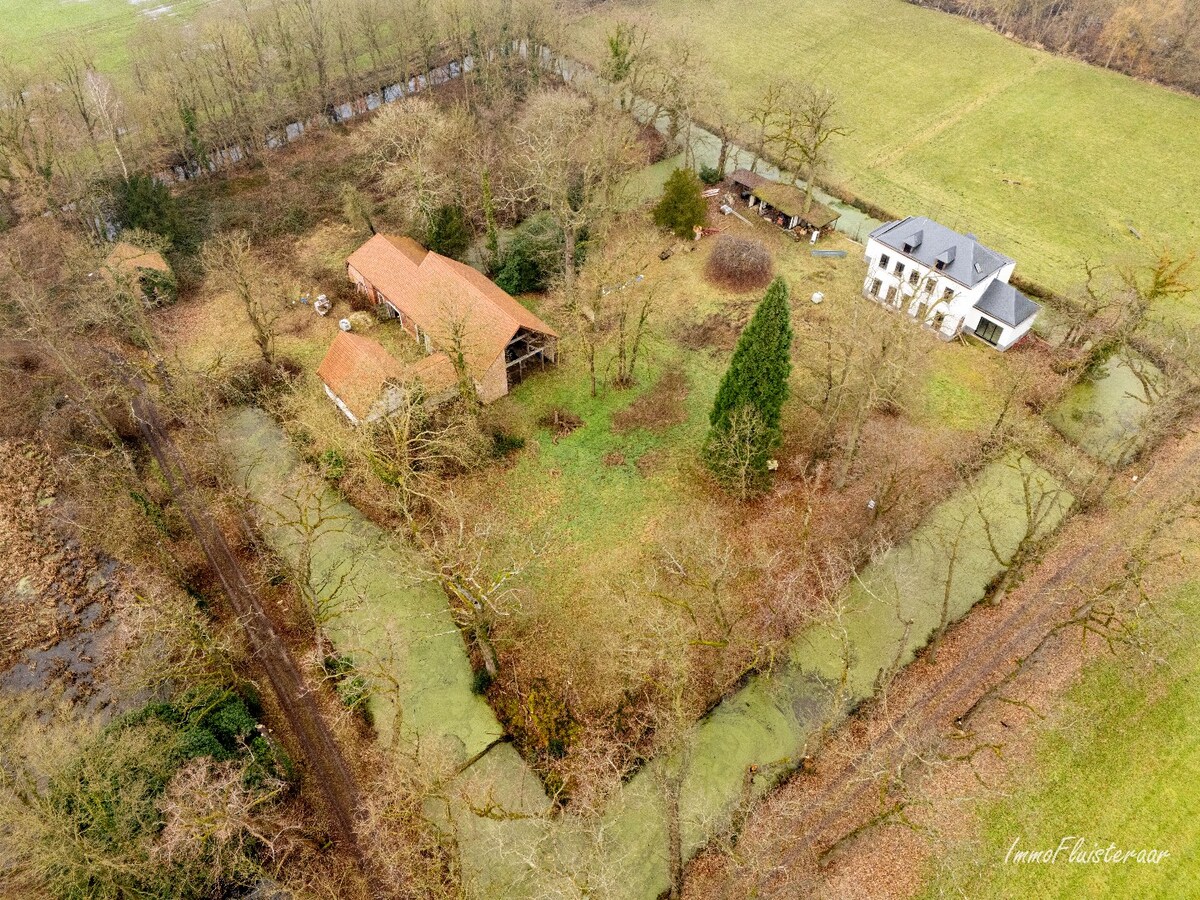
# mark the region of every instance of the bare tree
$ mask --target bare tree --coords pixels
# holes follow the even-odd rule
[[[375,474],[394,494],[396,511],[414,528],[416,513],[440,502],[444,492],[441,478],[446,474],[472,467],[481,456],[483,439],[476,417],[468,411],[453,408],[436,413],[426,405],[423,393],[415,386],[409,385],[404,388],[400,403],[387,415],[363,430],[361,437],[363,453]]]
[[[275,286],[265,275],[252,255],[249,235],[239,230],[224,234],[208,242],[204,248],[204,263],[209,276],[236,295],[245,312],[263,361],[269,366],[274,367],[276,360],[275,342],[276,324],[279,317],[279,306],[271,302],[272,295],[279,301]]]
[[[1005,464],[1021,480],[1021,520],[1017,539],[1011,551],[1004,551],[1000,529],[1007,524],[1004,519],[1012,513],[1000,512],[1001,504],[996,502],[994,490],[989,490],[978,481],[972,485],[971,490],[976,510],[981,523],[988,550],[1003,571],[991,594],[991,603],[996,606],[1002,601],[1023,563],[1027,560],[1047,531],[1073,502],[1071,495],[1064,489],[1056,484],[1048,473],[1041,469],[1026,455],[1018,454],[1009,458]]]
[[[827,86],[808,83],[804,85],[798,96],[801,128],[799,150],[806,184],[804,214],[810,210],[816,180],[824,173],[829,161],[829,145],[832,138],[848,135],[848,129],[840,120],[837,95]]]
[[[450,599],[456,619],[469,634],[480,655],[489,678],[495,679],[499,673],[499,661],[491,633],[498,619],[510,616],[520,609],[520,598],[513,583],[538,562],[547,551],[548,542],[545,538],[520,543],[505,554],[496,546],[502,533],[489,523],[469,523],[466,510],[452,500],[446,506],[448,522],[443,530],[427,539],[425,548],[434,565],[430,575],[440,583]],[[494,561],[502,554],[503,562]]]
[[[424,232],[441,206],[462,201],[464,180],[462,170],[463,148],[471,146],[475,139],[473,126],[467,114],[460,110],[446,112],[425,98],[416,97],[389,106],[379,112],[361,131],[360,145],[369,155],[373,167],[383,186],[395,196],[397,204],[411,227]]]
[[[601,108],[582,96],[563,90],[543,90],[530,98],[518,123],[515,138],[520,184],[516,189],[516,199],[545,208],[564,236],[560,272],[568,303],[574,294],[577,242],[582,231],[597,230],[620,209],[620,180],[635,167],[637,158],[636,133],[627,118]]]
[[[563,298],[566,310],[575,326],[575,335],[582,347],[589,371],[592,396],[597,396],[602,370],[613,369],[612,382],[619,388],[633,385],[648,325],[657,300],[657,284],[644,276],[656,247],[647,235],[639,233],[634,237],[616,225],[620,240],[607,240],[604,235],[593,240],[600,247],[593,251],[581,273],[577,289]],[[603,357],[610,346],[612,356],[607,362]]]
[[[318,660],[324,661],[333,652],[327,631],[330,624],[356,607],[362,601],[356,583],[357,566],[354,557],[345,558],[323,546],[330,538],[347,531],[352,518],[344,511],[342,502],[320,479],[306,475],[301,477],[264,513],[274,526],[286,532],[288,547],[284,560],[290,572],[290,580],[297,590],[304,608],[313,626]]]
[[[124,130],[122,123],[123,115],[123,107],[110,81],[92,70],[85,79],[87,104],[92,111],[92,121],[98,129],[102,129],[105,136],[111,143],[121,169],[123,177],[128,180],[130,174],[121,145],[121,135]]]

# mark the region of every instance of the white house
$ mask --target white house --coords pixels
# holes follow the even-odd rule
[[[895,310],[902,310],[916,320],[937,330],[940,336],[949,340],[965,330],[999,350],[1007,350],[1030,330],[1041,307],[1008,284],[1015,268],[1015,261],[980,244],[974,235],[962,235],[924,217],[910,217],[884,224],[870,234],[865,251],[868,268],[863,295]]]

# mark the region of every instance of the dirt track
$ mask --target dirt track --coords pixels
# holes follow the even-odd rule
[[[812,893],[824,855],[843,840],[883,817],[896,805],[891,780],[910,761],[947,735],[963,734],[970,729],[969,717],[980,701],[1011,676],[1061,624],[1069,620],[1119,573],[1138,537],[1148,531],[1159,516],[1188,493],[1200,488],[1200,432],[1167,442],[1151,458],[1135,486],[1131,472],[1122,475],[1113,489],[1112,508],[1075,517],[1051,542],[1042,560],[997,607],[981,606],[947,636],[934,663],[922,657],[899,676],[885,698],[873,702],[841,730],[818,755],[814,770],[794,777],[751,818],[747,831],[761,864],[739,874],[752,880],[758,896],[793,897]],[[713,888],[704,862],[688,896],[707,896]]]
[[[143,392],[133,400],[133,409],[143,437],[162,471],[173,496],[205,554],[208,563],[220,581],[235,615],[243,626],[255,658],[269,680],[285,718],[311,774],[311,782],[324,805],[332,839],[361,857],[356,835],[358,792],[355,780],[296,665],[262,607],[257,594],[225,538],[205,508],[177,450],[163,428],[155,406]]]

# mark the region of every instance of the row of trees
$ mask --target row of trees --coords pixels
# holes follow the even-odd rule
[[[128,68],[102,72],[93,51],[81,41],[69,40],[23,65],[0,55],[0,178],[9,207],[57,210],[68,203],[86,218],[95,208],[83,202],[95,181],[181,162],[204,167],[214,149],[235,145],[252,157],[263,152],[269,132],[296,120],[305,121],[334,104],[430,70],[450,59],[473,55],[476,63],[472,94],[494,96],[527,89],[542,75],[536,53],[520,51],[552,43],[558,26],[552,10],[537,0],[494,0],[478,3],[444,0],[216,0],[185,25],[171,17],[144,20],[131,36]]]
[[[1003,31],[1063,53],[1079,55],[1096,64],[1170,84],[1200,94],[1200,7],[1189,0],[910,0],[991,24]]]
[[[686,167],[695,169],[691,138],[692,123],[703,123],[721,139],[715,171],[723,174],[735,140],[743,141],[756,153],[750,168],[755,171],[765,154],[794,180],[802,175],[806,183],[806,213],[811,202],[813,185],[825,174],[830,162],[831,142],[849,133],[840,115],[838,96],[828,85],[779,77],[766,84],[750,109],[739,111],[726,101],[726,87],[692,38],[684,34],[669,34],[663,39],[660,26],[635,20],[620,21],[607,36],[601,74],[616,91],[621,106],[640,102],[640,110],[651,122],[664,124],[669,143],[684,150]]]

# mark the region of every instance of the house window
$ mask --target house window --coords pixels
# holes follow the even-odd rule
[[[882,290],[882,281],[877,278],[873,280],[870,291],[870,293],[874,296],[880,297],[882,299],[883,295]]]
[[[888,287],[885,299],[887,302],[895,304],[895,302],[897,291],[897,287],[893,285]]]
[[[954,297],[954,293],[953,288],[946,287],[943,292],[942,299],[946,301],[951,301]]]
[[[889,254],[881,254],[879,261],[879,267],[885,272],[891,260]]]
[[[898,260],[895,265],[894,272],[897,276],[902,276],[905,270],[905,266],[902,262]]]
[[[982,316],[979,322],[975,329],[975,335],[989,344],[996,346],[998,343],[1003,333],[1003,327],[999,324]]]
[[[909,283],[914,286],[918,285],[920,281],[920,273],[915,267],[911,272],[909,278]]]

